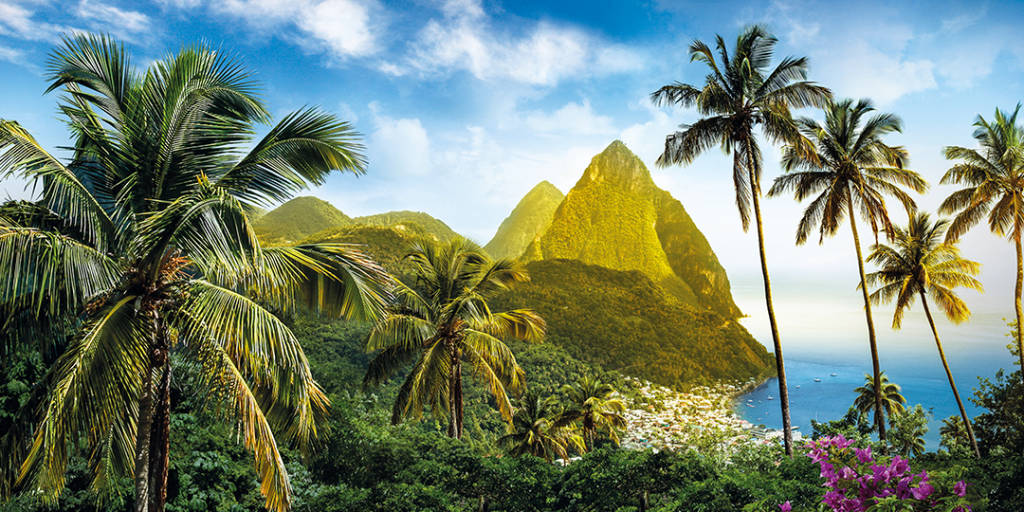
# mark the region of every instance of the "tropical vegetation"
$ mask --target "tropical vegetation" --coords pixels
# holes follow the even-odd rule
[[[946,159],[958,161],[942,177],[941,183],[965,185],[944,200],[939,209],[942,214],[955,214],[946,234],[947,241],[955,241],[965,234],[970,228],[983,220],[987,220],[990,229],[995,235],[1004,236],[1013,241],[1016,251],[1017,270],[1014,297],[1017,352],[1021,366],[1024,367],[1024,322],[1021,302],[1024,291],[1024,254],[1022,250],[1022,233],[1024,229],[1024,127],[1016,120],[1021,108],[1020,104],[1011,112],[996,109],[993,120],[989,121],[980,115],[976,118],[974,135],[979,147],[948,146],[944,150]]]
[[[846,99],[828,102],[823,108],[825,112],[824,124],[808,117],[799,119],[797,125],[802,136],[787,144],[783,150],[782,165],[786,173],[777,178],[768,193],[769,197],[791,192],[798,201],[814,196],[804,212],[797,229],[796,243],[802,245],[815,230],[819,236],[819,243],[823,243],[825,236],[834,236],[845,217],[849,220],[856,256],[867,325],[875,388],[881,388],[881,369],[878,354],[877,339],[868,292],[857,222],[858,212],[877,240],[880,229],[891,236],[893,228],[885,200],[887,196],[899,200],[908,212],[917,206],[902,186],[919,193],[926,189],[926,183],[917,173],[904,167],[909,156],[902,147],[888,145],[882,139],[885,135],[901,131],[901,119],[890,113],[871,114],[875,109],[868,100],[853,101]],[[881,413],[882,405],[876,394],[875,415],[879,436],[884,442],[886,435],[885,423]]]
[[[408,373],[394,404],[391,422],[397,423],[408,417],[420,417],[427,406],[434,414],[447,418],[449,437],[461,438],[464,430],[463,363],[487,385],[503,418],[511,423],[513,414],[509,393],[518,393],[523,386],[524,372],[502,339],[512,338],[527,341],[542,341],[546,327],[543,319],[527,307],[494,312],[487,301],[493,295],[529,278],[523,267],[508,260],[491,260],[479,247],[461,238],[449,242],[415,246],[406,257],[414,266],[414,282],[408,285],[398,281],[395,287],[396,302],[373,328],[367,340],[367,350],[379,351],[369,364],[364,382],[367,386],[379,384],[408,362],[415,361]]]
[[[918,212],[913,215],[907,228],[895,228],[893,236],[894,246],[879,244],[874,246],[867,260],[878,265],[879,270],[867,276],[866,284],[880,287],[870,295],[874,303],[894,301],[896,306],[892,324],[893,328],[900,329],[905,311],[919,297],[935,341],[938,353],[963,421],[960,425],[964,430],[972,450],[980,457],[972,426],[956,386],[928,304],[928,296],[937,303],[947,318],[957,324],[969,319],[970,311],[965,302],[955,294],[953,288],[962,287],[980,291],[984,288],[975,277],[981,268],[977,262],[962,258],[956,245],[942,241],[950,221],[943,219],[933,222],[927,213]]]
[[[975,121],[977,148],[950,146],[943,152],[953,163],[942,183],[963,185],[938,208],[950,221],[917,211],[913,196],[927,186],[907,165],[907,151],[882,140],[902,130],[895,114],[875,113],[869,100],[834,100],[827,88],[807,80],[808,59],[791,56],[773,64],[776,39],[758,26],[742,29],[734,44],[692,42],[688,55],[707,69],[703,84],[668,84],[650,96],[660,106],[695,107],[700,119],[667,137],[658,165],[689,164],[715,145],[731,156],[735,198],[744,230],[754,221],[774,355],[767,352],[741,324],[725,270],[681,203],[655,185],[644,163],[618,140],[595,157],[569,195],[542,185],[507,218],[490,247],[518,260],[497,258],[426,213],[401,211],[351,218],[319,198],[292,196],[337,172],[360,175],[368,166],[355,127],[317,108],[302,109],[273,123],[250,72],[222,51],[195,44],[138,69],[120,44],[107,37],[75,34],[54,50],[46,77],[71,137],[56,157],[15,121],[0,119],[0,177],[28,180],[37,190],[33,198],[0,205],[0,512],[59,510],[560,511],[849,510],[1020,511],[1024,505],[1024,346],[1021,323],[1024,133],[1015,110]],[[767,193],[811,200],[798,225],[796,243],[834,235],[849,217],[874,364],[845,416],[813,423],[809,442],[799,445],[792,439],[785,365],[772,299],[761,205],[762,140],[782,146],[782,174]],[[953,377],[930,305],[958,324],[971,314],[957,287],[981,291],[978,264],[961,256],[956,242],[982,220],[1017,247],[1016,322],[1011,323],[1009,352],[1021,365],[980,380],[970,400],[983,411],[970,418]],[[879,363],[870,306],[894,302],[894,329],[919,297],[960,415],[943,420],[940,451],[926,451],[930,411],[907,400]],[[725,394],[662,403],[661,396],[719,388],[739,393],[777,376],[783,433],[742,422],[719,408],[691,426],[679,417],[732,402]],[[638,436],[680,428],[702,431],[700,438],[657,450]],[[857,214],[875,237],[869,257],[862,259]],[[894,222],[885,200],[896,199],[909,216],[906,228]],[[795,120],[791,109],[823,109]]]
[[[349,124],[313,108],[288,114],[259,141],[251,137],[256,126],[271,121],[249,72],[222,53],[203,45],[188,47],[137,72],[122,46],[109,38],[81,35],[66,39],[52,55],[49,90],[63,90],[59,108],[74,138],[68,159],[53,157],[15,121],[0,121],[0,173],[25,177],[41,190],[38,202],[7,203],[0,224],[0,312],[5,322],[2,345],[5,357],[34,346],[57,355],[5,432],[1,491],[25,490],[55,502],[66,485],[71,456],[88,453],[87,474],[94,489],[103,490],[127,474],[134,479],[134,510],[164,510],[167,491],[173,383],[186,365],[222,419],[236,426],[238,440],[251,451],[268,509],[287,510],[291,501],[288,473],[278,447],[278,437],[306,449],[317,436],[330,403],[313,378],[299,340],[269,309],[290,310],[300,306],[332,316],[371,319],[383,308],[389,279],[380,267],[351,246],[326,244],[267,249],[259,245],[247,216],[247,207],[282,200],[338,170],[361,174],[365,164],[357,134]]]
[[[789,403],[781,341],[772,300],[770,281],[765,258],[765,242],[760,208],[762,156],[754,129],[760,128],[763,136],[773,143],[789,142],[800,138],[789,109],[825,105],[831,94],[827,88],[806,80],[808,59],[788,57],[771,69],[771,64],[777,39],[760,26],[751,26],[740,32],[731,53],[721,35],[716,38],[717,55],[706,43],[696,40],[689,47],[690,60],[706,64],[709,73],[704,84],[694,85],[678,82],[663,87],[652,93],[651,98],[656,105],[694,106],[703,118],[666,137],[664,151],[656,162],[660,167],[687,163],[717,144],[733,156],[732,178],[735,188],[735,197],[743,229],[748,230],[752,211],[757,234],[767,308],[773,341],[786,452],[791,455],[793,450]]]

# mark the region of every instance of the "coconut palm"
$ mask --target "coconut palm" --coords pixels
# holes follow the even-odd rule
[[[520,400],[507,434],[499,439],[500,443],[506,446],[510,455],[515,456],[529,454],[542,458],[550,462],[556,458],[567,459],[569,450],[586,451],[582,437],[572,429],[570,425],[560,425],[556,422],[561,412],[556,410],[557,400],[552,396],[542,397],[534,391],[529,391]]]
[[[37,202],[8,204],[0,221],[0,307],[5,349],[37,342],[33,334],[57,328],[58,335],[44,341],[62,352],[23,409],[22,422],[5,435],[0,494],[24,489],[55,500],[64,486],[69,455],[87,452],[94,487],[100,488],[124,474],[135,477],[135,511],[162,511],[166,497],[170,395],[175,360],[197,369],[216,406],[213,410],[235,426],[240,441],[251,450],[268,509],[286,510],[290,500],[289,480],[277,444],[278,438],[308,446],[328,405],[291,330],[268,310],[289,311],[303,304],[332,315],[371,319],[384,307],[387,279],[382,269],[349,245],[331,245],[261,248],[245,213],[252,207],[281,201],[310,184],[320,184],[333,169],[361,174],[365,164],[352,126],[314,108],[289,114],[257,141],[252,136],[258,125],[271,120],[247,71],[224,53],[198,44],[136,70],[122,46],[108,38],[81,35],[66,40],[51,56],[49,90],[63,89],[60,108],[74,140],[66,161],[49,154],[18,122],[0,120],[0,174],[5,178],[16,174],[37,185]]]
[[[658,158],[657,165],[663,167],[679,164],[688,164],[711,147],[718,146],[733,156],[732,176],[740,218],[744,231],[748,229],[752,211],[756,227],[767,309],[774,346],[786,453],[792,456],[792,438],[788,394],[782,349],[772,299],[770,281],[765,258],[764,237],[760,206],[762,159],[760,147],[755,132],[758,127],[769,142],[775,143],[799,136],[792,121],[789,109],[823,105],[830,96],[828,89],[806,80],[807,58],[786,57],[775,68],[770,68],[777,39],[758,26],[750,26],[740,33],[731,52],[721,36],[716,37],[717,56],[707,44],[696,39],[689,47],[690,60],[704,63],[710,71],[703,85],[692,85],[679,82],[664,86],[650,95],[656,105],[695,106],[703,118],[666,137],[664,152]]]
[[[626,429],[627,423],[624,417],[625,405],[621,399],[615,398],[617,394],[613,386],[588,375],[580,378],[576,383],[563,386],[562,391],[568,398],[568,405],[561,414],[558,422],[559,426],[574,423],[579,423],[586,449],[592,451],[597,436],[601,434],[615,443],[619,444],[618,429]]]
[[[882,113],[871,115],[874,110],[869,100],[845,100],[831,101],[824,107],[825,119],[824,124],[809,118],[798,119],[798,127],[808,143],[788,144],[783,150],[782,164],[787,173],[777,178],[768,193],[770,197],[792,192],[798,201],[814,197],[804,212],[797,229],[796,244],[803,244],[815,230],[822,244],[825,237],[835,235],[844,219],[848,217],[854,245],[863,299],[875,385],[879,386],[880,368],[875,330],[867,288],[859,235],[856,221],[858,212],[877,240],[879,229],[891,234],[893,229],[885,200],[887,196],[898,199],[908,211],[915,206],[913,200],[901,187],[922,193],[928,185],[916,172],[903,168],[908,155],[902,147],[888,145],[882,140],[885,135],[901,131],[901,120],[892,114]],[[876,421],[880,439],[885,442],[885,424],[880,413],[881,403],[876,403]]]
[[[508,260],[492,260],[479,247],[461,238],[445,243],[417,244],[405,258],[411,263],[415,280],[412,286],[399,283],[396,289],[397,302],[372,330],[367,343],[367,350],[379,351],[371,361],[364,379],[365,386],[376,385],[388,379],[403,366],[415,361],[400,390],[393,407],[392,422],[396,424],[408,417],[419,417],[428,405],[436,416],[447,418],[449,437],[461,438],[463,431],[463,398],[462,367],[465,362],[487,384],[505,421],[512,422],[513,412],[508,393],[518,393],[523,383],[523,371],[502,339],[513,338],[536,342],[543,338],[546,326],[542,318],[528,308],[493,313],[487,301],[497,293],[529,278],[525,268]]]
[[[892,432],[891,444],[894,451],[904,457],[919,456],[925,452],[926,443],[924,437],[927,433],[928,418],[922,406],[918,404],[912,409],[892,413],[890,417]]]
[[[903,412],[906,400],[902,395],[900,386],[889,381],[883,370],[880,376],[880,386],[876,388],[874,376],[865,374],[865,385],[853,389],[857,396],[854,402],[854,407],[862,414],[879,413],[876,404],[879,400],[882,404],[881,411],[883,415],[883,419]],[[882,393],[876,393],[874,389],[880,389]],[[876,418],[876,428],[878,423]]]
[[[957,247],[952,243],[942,242],[950,221],[941,219],[933,223],[927,213],[917,212],[911,219],[907,229],[895,228],[892,246],[879,244],[874,247],[867,260],[876,264],[880,270],[867,275],[867,284],[880,286],[870,297],[875,304],[896,300],[896,309],[892,325],[894,329],[900,329],[905,311],[912,306],[917,296],[921,299],[923,309],[934,337],[941,361],[960,413],[966,427],[966,434],[975,455],[980,457],[972,426],[956,387],[928,303],[928,296],[938,304],[948,319],[955,323],[960,323],[970,318],[970,311],[965,303],[952,290],[957,287],[964,287],[980,291],[984,288],[975,277],[981,269],[979,263],[962,258]]]
[[[955,215],[946,234],[947,241],[956,241],[976,224],[987,218],[990,230],[997,235],[1009,237],[1015,245],[1017,268],[1015,287],[1016,340],[1021,368],[1024,369],[1024,327],[1021,298],[1024,290],[1024,255],[1022,251],[1022,233],[1024,229],[1024,128],[1016,121],[1021,108],[1019,103],[1012,113],[997,109],[992,122],[979,115],[974,123],[975,129],[973,135],[980,147],[970,148],[955,146],[946,147],[944,152],[947,159],[960,161],[944,174],[941,184],[960,184],[966,187],[951,194],[940,206],[939,213]]]

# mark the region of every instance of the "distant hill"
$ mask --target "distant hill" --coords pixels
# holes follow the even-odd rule
[[[392,211],[384,213],[353,218],[352,223],[360,225],[377,226],[391,226],[408,225],[413,229],[417,229],[440,240],[448,240],[460,236],[442,221],[424,212],[410,211]]]
[[[443,222],[423,212],[407,211],[395,211],[361,217],[351,218],[326,201],[310,196],[302,196],[293,199],[268,212],[255,212],[259,215],[254,217],[253,227],[262,242],[272,245],[285,245],[294,244],[322,231],[331,231],[343,227],[356,225],[381,227],[394,226],[437,240],[448,240],[459,235]]]
[[[527,265],[532,280],[504,293],[497,302],[499,307],[531,307],[547,321],[549,330],[547,342],[559,345],[575,358],[666,385],[683,385],[719,379],[742,380],[772,374],[772,357],[739,323],[707,309],[698,309],[681,302],[640,271],[619,271],[571,260],[555,259],[531,262]]]
[[[556,210],[548,228],[528,246],[523,255],[526,261],[553,259],[571,259],[616,270],[639,271],[684,302],[699,308],[708,308],[728,318],[736,318],[742,315],[732,299],[728,278],[704,236],[694,224],[682,204],[668,193],[656,186],[643,162],[620,141],[614,141],[601,153],[595,156],[576,185],[570,190]]]
[[[351,223],[351,219],[328,202],[312,196],[299,196],[258,217],[253,224],[256,233],[264,243],[275,245],[285,245],[294,243],[322,230],[346,225]]]
[[[410,269],[402,260],[413,244],[430,242],[436,240],[426,229],[411,223],[384,226],[364,225],[352,225],[324,230],[304,239],[303,242],[310,243],[332,242],[358,245],[377,262],[395,276],[407,275]]]
[[[533,240],[547,229],[551,222],[555,211],[563,200],[565,196],[555,186],[546,181],[542,181],[532,188],[520,201],[498,228],[496,233],[485,248],[492,257],[514,259],[519,257]]]

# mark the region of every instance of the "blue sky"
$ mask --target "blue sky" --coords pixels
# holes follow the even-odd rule
[[[65,133],[55,114],[55,97],[43,96],[46,55],[64,32],[107,31],[129,43],[139,66],[199,39],[235,52],[263,83],[264,98],[277,116],[305,105],[318,105],[353,121],[365,136],[370,163],[366,177],[336,176],[314,194],[329,200],[350,216],[396,209],[425,210],[481,243],[488,240],[502,219],[528,189],[545,178],[566,192],[577,180],[591,157],[617,137],[651,164],[667,134],[679,124],[695,120],[695,112],[653,107],[646,97],[659,86],[676,80],[699,83],[705,71],[687,61],[686,46],[695,38],[710,40],[717,32],[731,40],[743,25],[763,22],[780,38],[779,55],[808,55],[811,60],[811,78],[831,87],[839,96],[872,97],[880,108],[899,114],[905,120],[905,132],[890,139],[909,148],[912,166],[935,184],[948,165],[939,152],[948,144],[970,145],[973,117],[1024,101],[1024,46],[1020,42],[1024,6],[1017,3],[938,2],[828,3],[793,1],[759,2],[481,2],[476,0],[393,2],[374,0],[161,0],[153,2],[118,0],[0,0],[0,117],[19,120],[52,149],[64,143]],[[682,201],[712,243],[739,293],[757,294],[759,279],[753,235],[742,233],[733,203],[727,160],[715,151],[686,168],[652,169],[656,181]],[[795,247],[792,242],[801,206],[786,198],[765,201],[770,263],[780,289],[801,292],[804,301],[856,304],[856,273],[847,232],[818,246]],[[990,293],[972,299],[979,308],[1009,315],[1013,262],[1011,245],[979,229],[965,240],[964,253],[985,263],[983,279]],[[933,208],[953,189],[936,185],[920,202]],[[24,197],[23,183],[0,183],[1,194]],[[778,174],[778,151],[767,151],[768,178]]]

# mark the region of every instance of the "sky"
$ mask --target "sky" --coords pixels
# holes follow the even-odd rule
[[[701,83],[706,70],[688,60],[686,48],[693,39],[711,41],[717,33],[732,41],[745,24],[762,23],[779,38],[778,56],[809,56],[811,77],[843,97],[870,97],[880,109],[901,116],[905,131],[887,140],[910,150],[910,165],[934,185],[918,204],[932,210],[955,188],[937,183],[950,164],[940,155],[943,145],[972,145],[972,122],[979,113],[990,117],[996,107],[1011,108],[1024,98],[1024,45],[1019,44],[1024,4],[991,2],[884,2],[832,3],[795,0],[751,2],[440,1],[389,2],[378,0],[171,0],[0,0],[0,118],[19,120],[49,149],[66,144],[67,135],[56,114],[56,95],[44,95],[47,54],[63,35],[81,31],[107,32],[126,42],[140,67],[199,40],[234,53],[262,81],[262,96],[277,118],[306,105],[317,105],[352,122],[364,136],[369,162],[366,176],[336,175],[312,192],[352,216],[402,209],[426,211],[472,239],[485,244],[517,201],[540,180],[548,180],[565,192],[577,181],[590,159],[616,138],[622,140],[650,166],[655,182],[682,201],[728,271],[742,309],[754,308],[760,299],[760,272],[753,232],[743,233],[734,205],[729,160],[715,149],[686,167],[654,168],[666,135],[698,117],[693,110],[654,107],[649,93],[672,81]],[[776,288],[795,316],[812,303],[821,311],[858,310],[857,273],[848,227],[822,245],[794,246],[795,229],[803,206],[787,197],[764,200],[768,261]],[[964,293],[975,311],[1010,317],[1014,263],[1012,245],[979,227],[963,240],[964,255],[982,262],[986,295]],[[765,188],[779,172],[778,150],[766,145]],[[25,184],[10,180],[0,183],[0,196],[26,198]]]

